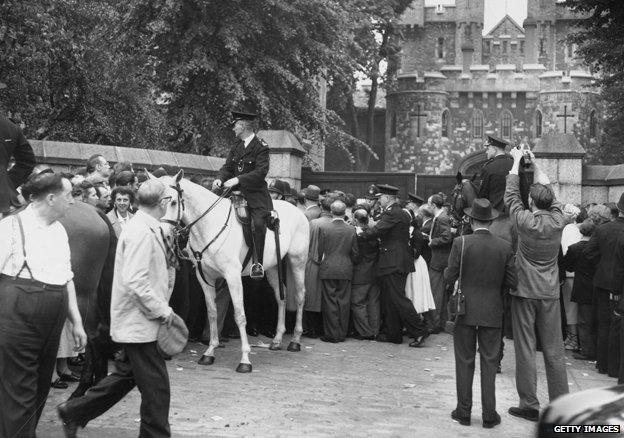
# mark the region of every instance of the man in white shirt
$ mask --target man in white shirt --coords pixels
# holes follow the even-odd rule
[[[88,391],[84,396],[70,400],[58,407],[59,416],[63,419],[66,436],[75,438],[78,425],[84,427],[89,421],[107,411],[136,386],[142,394],[140,436],[170,437],[169,415],[170,393],[169,378],[164,359],[157,350],[157,335],[160,324],[171,324],[173,312],[168,303],[169,299],[167,259],[166,248],[160,233],[159,220],[164,214],[171,197],[164,197],[165,187],[159,180],[148,180],[138,189],[137,196],[140,209],[125,227],[120,236],[117,247],[111,302],[111,338],[123,347],[123,356],[116,364],[116,370]]]
[[[6,218],[0,222],[0,377],[0,437],[33,437],[50,389],[50,383],[54,369],[61,331],[67,317],[72,324],[71,333],[76,351],[84,348],[87,340],[78,308],[70,260],[70,252],[67,233],[58,221],[73,201],[70,182],[57,174],[45,172],[32,177],[22,186],[22,194],[32,203],[18,214]]]

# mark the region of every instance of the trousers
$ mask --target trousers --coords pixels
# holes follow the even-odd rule
[[[351,312],[355,329],[362,336],[374,336],[378,334],[379,330],[380,306],[379,299],[379,289],[377,284],[359,284],[351,286]]]
[[[553,400],[560,396],[569,392],[565,362],[564,350],[561,327],[561,317],[559,299],[531,299],[512,296],[511,308],[514,337],[514,345],[516,357],[516,384],[521,408],[539,409],[539,403],[536,393],[537,382],[536,363],[536,340],[535,327],[538,332],[542,346],[548,386],[549,400]]]
[[[86,392],[83,396],[67,401],[67,409],[69,418],[84,427],[91,420],[103,414],[118,402],[137,385],[141,395],[140,415],[141,419],[139,438],[158,438],[171,436],[169,421],[170,393],[170,383],[165,361],[157,351],[156,342],[147,343],[128,343],[120,344],[123,348],[124,353],[116,363],[115,371]]]
[[[321,279],[321,285],[322,299],[321,306],[322,308],[321,312],[323,321],[323,329],[324,335],[328,338],[340,341],[344,341],[348,331],[350,310],[351,284],[351,280],[329,279]]]
[[[379,282],[381,290],[380,297],[383,323],[380,332],[385,333],[389,339],[399,340],[402,339],[402,328],[405,327],[409,336],[415,338],[422,336],[428,331],[426,326],[416,311],[410,299],[406,297],[405,292],[407,273],[394,273],[379,276]]]
[[[54,286],[46,287],[41,283],[19,278],[15,279],[2,274],[0,283],[0,437],[29,438],[36,436],[36,428],[47,398],[55,365],[60,336],[67,314],[67,292],[65,286]]]

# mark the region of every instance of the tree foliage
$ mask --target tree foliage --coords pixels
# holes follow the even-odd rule
[[[624,151],[621,146],[624,141],[624,78],[624,3],[620,0],[567,0],[566,5],[587,18],[578,22],[579,30],[570,36],[570,41],[578,45],[578,54],[583,57],[592,70],[601,75],[596,84],[602,88],[602,94],[606,107],[606,112],[604,120],[604,135],[596,155],[605,164],[624,163]]]

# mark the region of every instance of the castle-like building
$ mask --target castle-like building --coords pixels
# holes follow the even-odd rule
[[[397,72],[387,89],[385,123],[385,170],[435,174],[447,174],[462,170],[469,173],[478,169],[485,159],[482,146],[484,135],[495,135],[516,144],[524,143],[532,145],[545,133],[573,133],[590,156],[601,135],[601,100],[597,89],[592,88],[593,76],[575,55],[575,46],[564,42],[579,18],[557,0],[528,0],[528,17],[521,26],[507,15],[483,37],[484,0],[455,0],[454,5],[427,6],[424,0],[414,0],[400,21],[402,33],[401,50],[393,70]]]

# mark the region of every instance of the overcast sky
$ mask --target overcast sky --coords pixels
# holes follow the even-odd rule
[[[521,26],[527,15],[527,0],[484,0],[484,34],[490,31],[492,27],[498,23],[507,13]],[[426,5],[449,4],[455,4],[455,0],[426,0]]]

